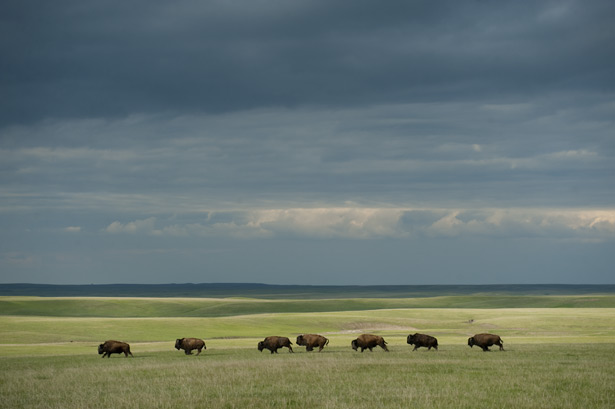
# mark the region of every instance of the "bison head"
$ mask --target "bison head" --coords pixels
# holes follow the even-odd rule
[[[470,347],[474,347],[472,346],[476,343],[474,341],[474,337],[470,337],[469,339],[468,337],[468,344]]]
[[[262,350],[263,350],[265,346],[264,347],[264,342],[262,341],[261,340],[258,344],[258,350],[262,352]]]
[[[103,348],[104,344],[100,344],[98,347],[98,354],[102,354],[104,353]]]
[[[181,346],[183,342],[184,338],[180,339],[176,339],[175,348],[178,350],[182,349],[181,348]]]
[[[356,351],[358,348],[358,344],[356,339],[351,342],[352,349]]]
[[[303,335],[299,335],[296,340],[297,345],[304,345],[304,339]]]
[[[412,345],[415,341],[415,338],[416,334],[412,335],[408,335],[407,340],[407,344],[408,344]]]

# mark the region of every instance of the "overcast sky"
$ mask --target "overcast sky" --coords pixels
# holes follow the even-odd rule
[[[275,284],[390,284],[615,283],[615,3],[611,0],[428,1],[296,0],[176,1],[5,0],[0,3],[0,282],[76,283],[257,282]]]

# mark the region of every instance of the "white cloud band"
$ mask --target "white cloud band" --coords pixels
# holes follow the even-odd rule
[[[202,214],[193,222],[180,224],[152,217],[123,223],[116,220],[103,230],[108,233],[121,233],[178,236],[206,236],[213,235],[243,238],[262,238],[292,236],[318,238],[371,239],[382,238],[435,237],[480,236],[515,237],[543,237],[567,239],[576,238],[584,240],[606,240],[615,238],[615,210],[502,209],[427,209],[336,207],[332,208],[302,208],[219,211]]]

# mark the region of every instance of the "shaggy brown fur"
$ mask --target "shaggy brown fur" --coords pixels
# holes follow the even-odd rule
[[[175,347],[178,350],[183,349],[186,355],[192,355],[192,350],[196,349],[198,350],[197,355],[199,355],[202,349],[206,349],[205,343],[202,339],[194,338],[182,338],[176,340]]]
[[[492,334],[483,333],[481,334],[477,334],[472,337],[468,338],[468,346],[472,347],[476,345],[483,349],[483,351],[489,351],[489,347],[493,345],[498,345],[500,350],[504,350],[503,345],[503,340],[498,335]]]
[[[325,337],[320,335],[314,334],[304,334],[298,336],[296,340],[297,345],[306,346],[306,351],[312,351],[315,347],[319,348],[320,353],[324,347],[329,344],[329,340]]]
[[[111,354],[116,353],[120,354],[124,353],[125,357],[128,357],[128,355],[133,356],[130,350],[130,347],[128,343],[112,340],[108,340],[98,346],[98,353],[103,355],[102,358],[106,357],[110,357]]]
[[[381,336],[369,334],[362,334],[356,339],[351,342],[351,346],[355,351],[361,348],[362,353],[365,349],[369,349],[371,353],[373,347],[379,346],[389,353],[389,351],[386,345],[386,342]]]
[[[294,352],[291,345],[292,345],[291,341],[286,337],[270,336],[261,341],[258,344],[258,350],[262,352],[263,349],[267,349],[271,351],[271,353],[278,353],[277,350],[283,347],[287,347],[291,353]]]
[[[407,343],[414,346],[413,351],[418,349],[420,347],[427,347],[429,351],[433,347],[436,351],[438,348],[438,342],[436,338],[432,336],[424,334],[414,333],[416,334],[408,335],[407,339]]]

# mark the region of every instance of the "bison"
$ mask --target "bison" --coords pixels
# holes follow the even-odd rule
[[[386,342],[381,336],[368,334],[362,334],[356,339],[351,342],[351,346],[355,351],[361,348],[362,353],[365,349],[369,349],[371,353],[373,347],[379,346],[389,353],[389,351],[386,345]]]
[[[412,335],[408,335],[407,340],[407,344],[414,345],[413,351],[414,351],[421,347],[427,347],[429,351],[432,347],[436,350],[438,350],[438,342],[436,338],[432,336],[424,334],[416,333]]]
[[[493,345],[498,345],[500,350],[504,350],[503,345],[503,340],[498,335],[492,334],[482,333],[484,334],[477,334],[472,337],[468,338],[468,344],[471,348],[475,345],[480,347],[485,351],[489,351],[489,347]]]
[[[176,339],[175,346],[177,350],[183,349],[186,355],[192,355],[192,350],[198,349],[197,356],[200,354],[202,349],[206,349],[205,343],[202,339],[194,338],[183,338],[179,339]]]
[[[288,337],[270,336],[261,341],[258,344],[258,350],[262,352],[263,349],[267,349],[271,351],[271,354],[276,353],[279,348],[286,347],[288,348],[290,353],[294,352],[291,345],[292,344]]]
[[[133,356],[130,350],[130,347],[128,343],[112,340],[108,340],[98,346],[98,353],[103,355],[102,358],[106,357],[110,357],[111,354],[116,353],[120,354],[124,353],[125,357],[128,357],[128,355]]]
[[[321,352],[324,347],[329,344],[329,340],[325,337],[320,335],[312,334],[304,334],[298,336],[296,340],[296,344],[302,346],[306,346],[306,351],[312,351],[315,347],[319,347],[319,352]]]

